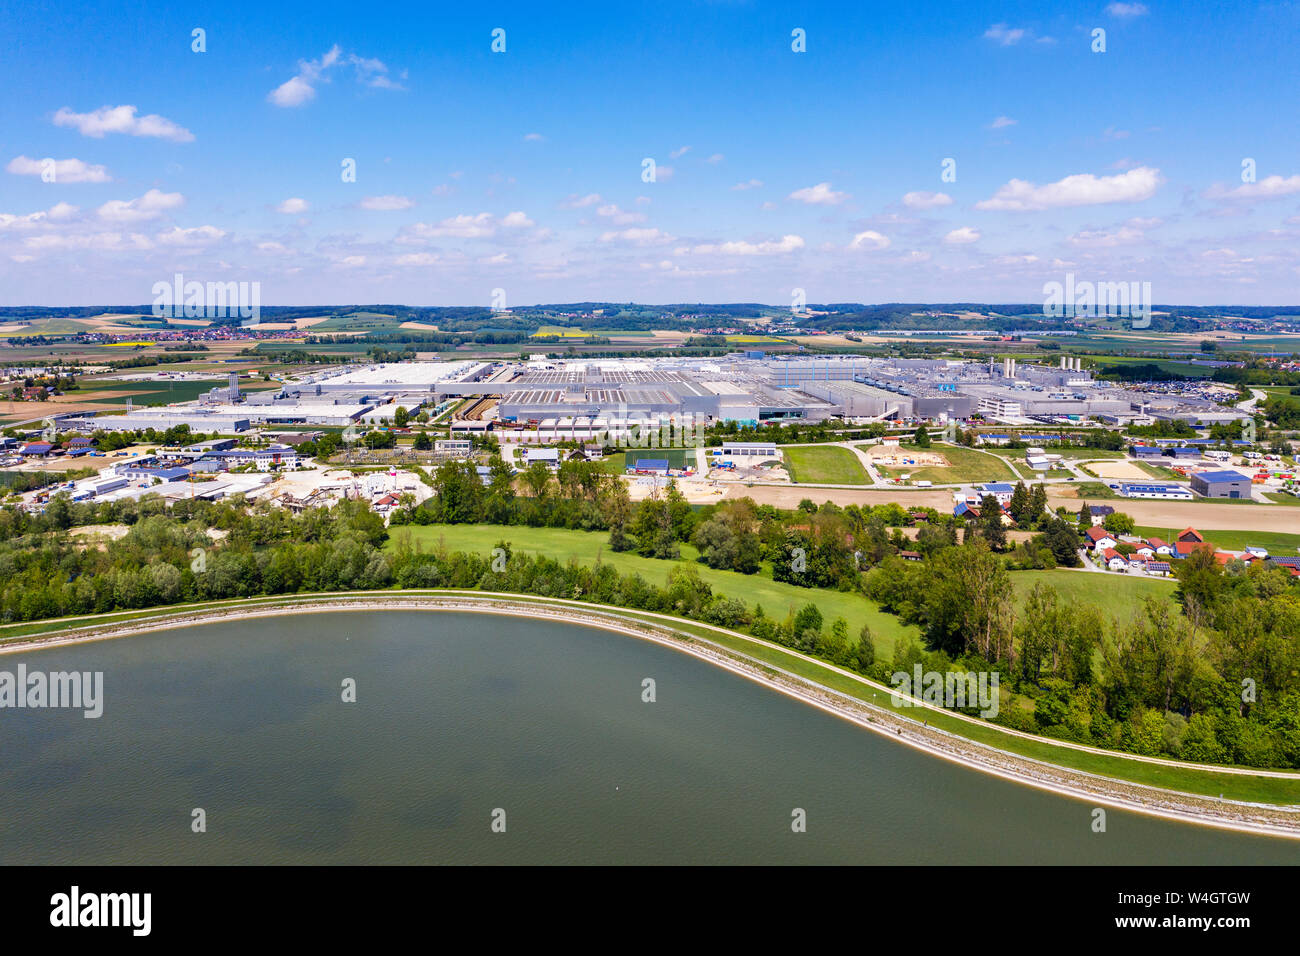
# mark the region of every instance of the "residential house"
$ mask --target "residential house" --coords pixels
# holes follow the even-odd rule
[[[1094,525],[1085,530],[1084,536],[1094,551],[1103,551],[1114,548],[1119,542],[1116,538],[1099,525]]]
[[[1146,542],[1154,551],[1157,556],[1171,556],[1173,552],[1172,546],[1157,537],[1149,537]]]
[[[1112,547],[1108,547],[1103,550],[1102,556],[1108,569],[1112,571],[1121,571],[1127,569],[1128,563],[1126,558]]]

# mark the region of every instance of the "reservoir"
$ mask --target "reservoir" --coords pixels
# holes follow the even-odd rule
[[[913,750],[687,655],[632,637],[555,621],[453,612],[384,611],[319,613],[218,623],[1,657],[0,669],[103,671],[103,715],[89,720],[78,710],[0,709],[0,864],[686,863],[973,864],[1288,864],[1300,861],[1300,841],[1250,836],[1108,809],[1106,833],[1093,833],[1093,804],[1026,788]],[[806,813],[806,832],[792,832],[794,810]],[[191,829],[194,809],[202,808],[207,832]],[[356,702],[343,702],[345,680],[355,681]],[[655,701],[643,702],[644,680],[653,679]],[[505,832],[493,832],[494,811],[504,811]]]

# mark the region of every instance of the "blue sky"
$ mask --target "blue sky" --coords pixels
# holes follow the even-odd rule
[[[487,304],[498,287],[509,305],[586,300],[788,302],[799,287],[810,301],[1038,301],[1048,280],[1150,281],[1155,302],[1273,304],[1300,302],[1299,8],[1296,4],[1102,3],[803,4],[662,2],[649,5],[566,4],[557,12],[536,4],[123,4],[84,12],[43,2],[0,11],[0,304],[149,303],[153,283],[170,277],[261,282],[263,304],[348,303]],[[191,51],[193,29],[206,30],[206,52]],[[505,53],[491,52],[493,29],[505,29]],[[805,30],[806,52],[793,52],[793,29]],[[355,160],[356,182],[342,181],[343,160]],[[1105,30],[1105,52],[1092,52],[1094,29]],[[656,161],[656,181],[643,182],[644,159]],[[943,160],[955,160],[955,178],[942,179]],[[1254,160],[1254,182],[1242,181],[1245,160]]]

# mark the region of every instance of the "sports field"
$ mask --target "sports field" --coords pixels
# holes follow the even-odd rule
[[[786,465],[794,482],[805,483],[861,485],[870,484],[870,478],[858,458],[849,449],[835,446],[786,446],[782,449]]]

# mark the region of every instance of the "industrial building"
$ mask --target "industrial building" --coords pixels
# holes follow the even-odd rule
[[[386,363],[326,369],[266,391],[241,394],[236,381],[196,402],[102,416],[74,415],[60,419],[61,430],[163,430],[184,423],[196,431],[236,434],[258,426],[291,425],[347,426],[357,423],[380,425],[393,419],[397,409],[442,408],[464,399],[463,418],[452,418],[452,431],[482,432],[506,427],[534,434],[524,442],[613,439],[648,428],[699,428],[716,421],[749,425],[840,418],[851,421],[964,421],[976,414],[1005,426],[1030,426],[1095,418],[1116,420],[1131,417],[1213,421],[1245,418],[1246,414],[1189,389],[1170,394],[1132,388],[1094,379],[1077,358],[1060,358],[1059,366],[938,359],[778,356],[739,352],[719,358],[597,359]]]
[[[1251,478],[1233,470],[1219,470],[1194,473],[1190,476],[1191,487],[1199,495],[1209,498],[1251,498]]]

